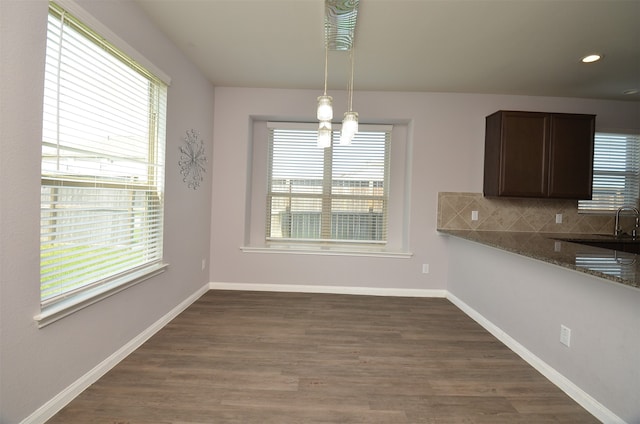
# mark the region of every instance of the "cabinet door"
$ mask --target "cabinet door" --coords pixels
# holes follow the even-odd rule
[[[548,137],[549,115],[545,113],[517,112],[504,112],[502,119],[502,127],[500,161],[500,186],[499,195],[504,196],[531,197],[545,197],[547,189],[548,161]]]
[[[595,116],[587,115],[559,114],[552,114],[550,128],[549,177],[548,196],[558,198],[591,199],[592,187],[593,149],[595,126]]]

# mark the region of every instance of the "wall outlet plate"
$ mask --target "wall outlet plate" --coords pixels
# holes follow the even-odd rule
[[[567,327],[561,324],[560,341],[564,346],[570,347],[571,332],[570,328]]]

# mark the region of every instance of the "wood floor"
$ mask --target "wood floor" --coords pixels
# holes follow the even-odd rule
[[[520,358],[445,299],[438,299],[284,293],[210,291],[51,419],[48,423],[114,423],[121,424],[154,423],[235,423],[250,424],[329,423],[496,424],[595,423],[599,422]]]

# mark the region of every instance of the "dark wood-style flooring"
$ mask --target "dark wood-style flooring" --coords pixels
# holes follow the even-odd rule
[[[100,423],[135,424],[254,423],[367,423],[494,424],[599,423],[596,419],[446,299],[255,292],[209,291],[201,298],[52,418],[49,423],[81,424]]]

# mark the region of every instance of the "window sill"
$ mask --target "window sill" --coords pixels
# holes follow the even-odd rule
[[[407,259],[413,256],[413,252],[401,251],[388,251],[385,247],[377,246],[349,245],[327,245],[305,244],[282,244],[281,243],[258,247],[252,246],[243,246],[239,248],[245,253],[291,254],[315,255],[338,256],[358,256],[371,257],[402,258]]]
[[[151,265],[138,271],[95,288],[95,289],[85,291],[49,306],[42,309],[40,314],[36,315],[34,319],[38,324],[38,328],[42,328],[63,318],[126,289],[155,276],[163,273],[168,266],[165,262]]]

